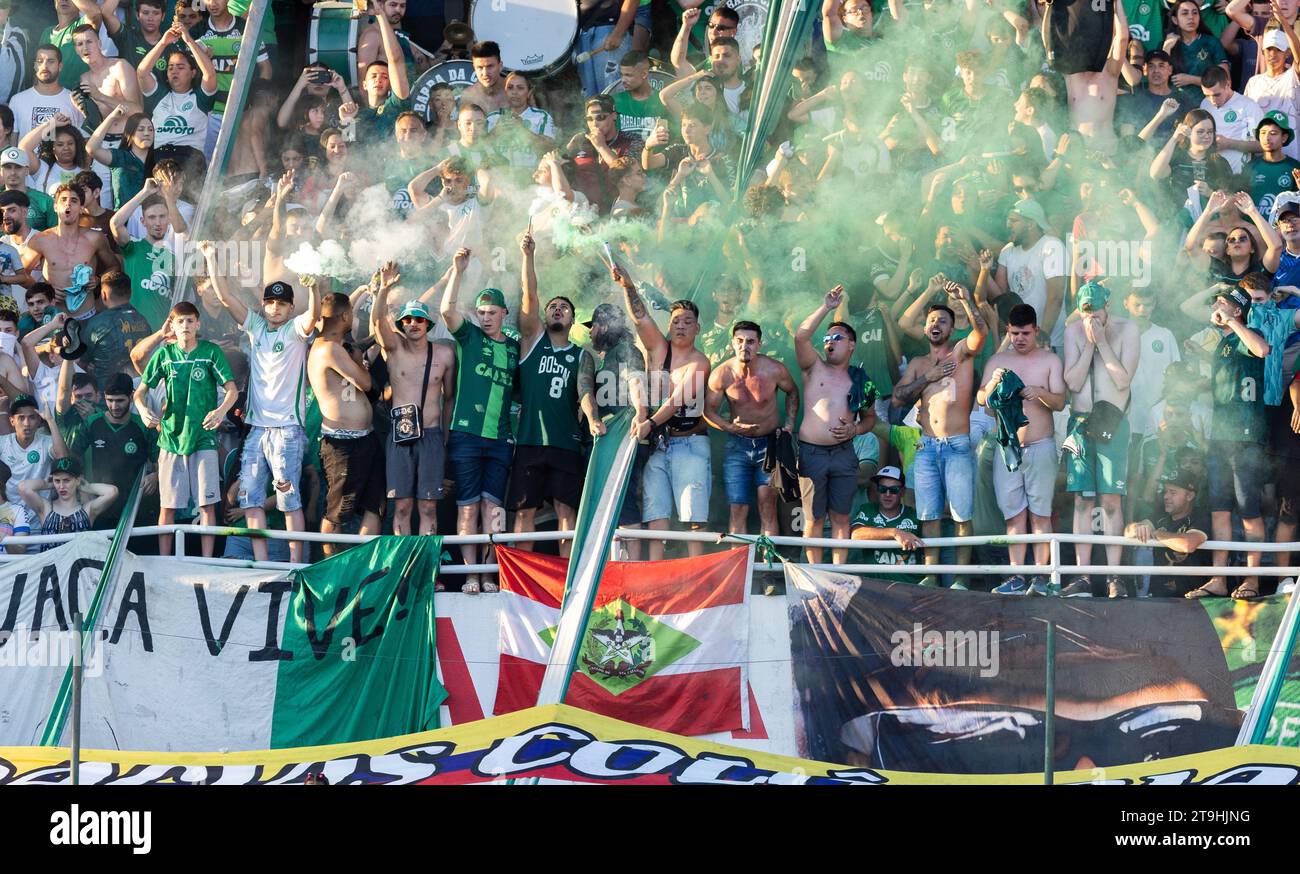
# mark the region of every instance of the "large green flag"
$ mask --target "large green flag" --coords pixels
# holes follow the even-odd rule
[[[271,735],[272,748],[356,741],[428,730],[439,727],[439,707],[447,695],[436,675],[434,586],[439,568],[442,540],[439,536],[405,537],[381,537],[294,573],[292,602],[284,626],[282,649],[292,656],[279,661]]]

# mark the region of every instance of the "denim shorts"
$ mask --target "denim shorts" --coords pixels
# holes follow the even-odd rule
[[[642,518],[645,523],[671,518],[675,503],[680,522],[688,523],[706,523],[708,518],[712,478],[709,440],[706,434],[669,439],[665,449],[655,451],[646,462],[642,480]]]
[[[254,426],[246,436],[240,460],[239,506],[244,509],[261,508],[267,494],[268,478],[272,479],[277,509],[286,514],[302,509],[300,486],[302,462],[306,444],[305,430],[299,425],[269,428]],[[275,483],[288,483],[288,488],[274,487]]]
[[[770,437],[750,438],[729,434],[725,446],[723,473],[728,503],[734,505],[750,505],[754,503],[756,490],[770,484],[771,474],[763,470]]]
[[[490,439],[471,433],[452,430],[447,450],[448,467],[455,481],[458,506],[464,506],[487,500],[499,506],[504,505],[508,476],[513,456],[513,445],[505,439]]]
[[[954,522],[967,522],[973,518],[975,464],[970,435],[958,435],[946,438],[922,437],[913,465],[913,484],[918,519],[922,521],[934,521],[943,518],[945,501],[949,507]]]

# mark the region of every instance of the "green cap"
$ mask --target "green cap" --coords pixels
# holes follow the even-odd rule
[[[1260,131],[1265,124],[1270,124],[1279,128],[1284,135],[1283,146],[1289,145],[1294,138],[1295,134],[1289,123],[1286,113],[1280,110],[1273,110],[1266,113],[1259,123],[1255,127],[1254,135],[1257,140]]]
[[[1094,310],[1100,309],[1107,304],[1111,292],[1103,285],[1095,281],[1091,281],[1080,287],[1077,296],[1077,307],[1081,312],[1085,305],[1089,306]]]
[[[506,300],[502,291],[495,288],[485,288],[477,297],[475,303],[475,307],[490,306],[496,306],[507,310]]]
[[[432,319],[426,305],[416,300],[412,300],[405,304],[397,317],[398,323],[404,318],[411,316],[424,319],[431,322]]]

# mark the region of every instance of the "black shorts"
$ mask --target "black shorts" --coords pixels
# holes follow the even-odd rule
[[[390,436],[386,446],[386,474],[389,487],[387,497],[397,500],[412,499],[435,502],[445,496],[443,488],[446,462],[446,448],[442,428],[426,428],[419,439],[400,444],[393,443]]]
[[[364,437],[354,438],[338,438],[322,434],[320,449],[321,464],[326,486],[326,506],[324,518],[338,526],[346,525],[356,514],[374,513],[382,516],[385,497],[385,457],[379,438],[373,431]]]
[[[564,504],[576,510],[581,500],[585,471],[581,453],[550,447],[528,446],[516,446],[506,505],[508,510],[540,509],[547,500]]]

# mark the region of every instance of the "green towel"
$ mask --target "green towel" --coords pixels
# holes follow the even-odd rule
[[[1024,388],[1023,381],[1012,371],[1007,371],[987,399],[987,403],[997,421],[998,428],[997,441],[1000,446],[1004,463],[1009,471],[1019,470],[1022,458],[1022,449],[1017,434],[1019,428],[1029,423],[1023,411],[1023,399],[1020,394]]]

